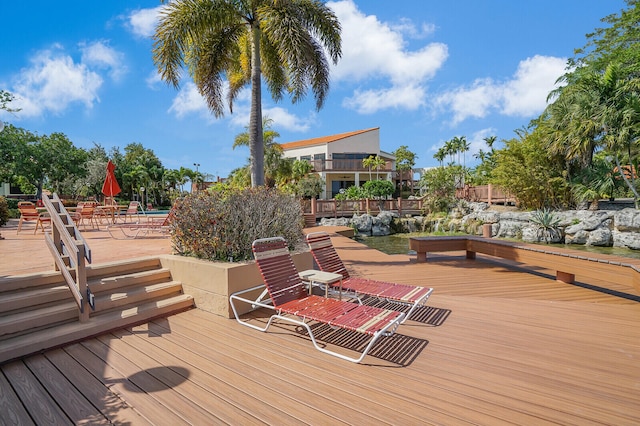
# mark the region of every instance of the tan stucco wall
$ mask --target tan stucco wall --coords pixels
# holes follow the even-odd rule
[[[229,297],[232,293],[262,284],[262,279],[255,262],[231,263],[206,261],[187,257],[172,255],[160,256],[162,266],[169,269],[174,280],[181,282],[185,293],[193,296],[197,307],[206,311],[229,318],[233,318],[233,312],[229,303]],[[310,252],[306,252],[293,255],[294,263],[299,271],[313,268],[313,261]],[[250,311],[250,305],[239,309],[241,314]],[[248,298],[257,297],[261,291],[254,293],[242,296]]]

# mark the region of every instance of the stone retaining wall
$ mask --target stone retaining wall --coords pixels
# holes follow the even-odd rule
[[[487,203],[468,203],[464,207],[455,209],[445,218],[434,220],[419,216],[399,218],[394,212],[382,212],[376,216],[367,215],[353,216],[352,218],[322,219],[320,225],[336,225],[353,227],[359,234],[374,236],[388,235],[398,232],[431,232],[435,231],[454,232],[462,232],[474,235],[482,235],[482,225],[491,224],[491,237],[519,239],[529,243],[546,242],[600,246],[626,247],[631,249],[640,250],[640,210],[628,207],[617,210],[573,210],[552,212],[554,218],[558,220],[557,225],[545,230],[531,221],[532,212],[504,211],[489,209]]]

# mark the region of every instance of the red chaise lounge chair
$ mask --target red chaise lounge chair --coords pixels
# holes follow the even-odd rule
[[[433,291],[432,288],[401,284],[350,276],[332,244],[330,237],[326,232],[316,232],[307,234],[306,239],[314,259],[320,270],[343,275],[342,286],[342,291],[351,292],[353,296],[360,301],[362,296],[369,296],[410,306],[403,323],[414,313],[417,308],[424,305]]]
[[[231,294],[230,301],[236,320],[241,324],[265,332],[274,320],[278,319],[304,327],[307,331],[316,349],[322,352],[353,362],[360,362],[367,354],[379,337],[392,335],[404,318],[404,313],[315,295],[308,295],[308,285],[299,276],[285,240],[280,237],[255,240],[252,245],[253,253],[265,284]],[[332,327],[345,329],[369,335],[371,339],[359,357],[350,357],[330,350],[317,344],[316,339],[311,328],[308,324],[309,320],[327,324]],[[269,319],[265,327],[260,327],[240,319],[236,305],[238,301],[257,307],[267,308],[277,311]],[[271,304],[242,298],[242,294],[255,291],[265,286],[268,291]]]

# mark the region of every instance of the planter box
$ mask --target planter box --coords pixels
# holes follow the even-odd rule
[[[233,318],[233,312],[229,303],[229,297],[232,293],[259,285],[263,282],[256,264],[252,261],[231,263],[225,262],[215,262],[174,255],[159,256],[162,266],[170,270],[174,280],[181,282],[185,293],[193,297],[198,308],[227,318]],[[300,271],[313,268],[313,260],[309,251],[292,255],[296,268]],[[247,298],[258,297],[261,291],[257,291],[254,295],[248,292]],[[241,314],[249,311],[251,306],[241,307],[246,310],[238,312]]]

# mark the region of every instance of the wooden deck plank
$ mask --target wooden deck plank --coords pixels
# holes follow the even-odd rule
[[[27,410],[30,416],[36,424],[73,425],[72,421],[68,418],[64,412],[50,396],[43,387],[40,382],[22,361],[16,361],[3,366],[3,371],[7,379]]]
[[[104,337],[83,341],[82,345],[99,357],[128,381],[161,404],[174,410],[175,414],[181,418],[183,422],[194,424],[205,424],[209,421],[223,421],[205,407],[199,405],[173,390],[170,384],[166,384],[159,379],[148,369],[140,368],[129,357],[111,349],[111,345],[104,342]],[[169,369],[165,366],[156,364],[157,371],[165,371]]]
[[[425,383],[421,380],[416,381],[411,373],[407,375],[401,374],[397,377],[387,377],[403,370],[389,363],[372,361],[369,365],[357,365],[327,361],[331,368],[325,368],[326,356],[313,349],[307,338],[301,339],[292,331],[275,335],[262,333],[252,338],[254,331],[238,325],[235,331],[241,334],[235,338],[241,346],[253,344],[246,349],[248,353],[260,352],[274,358],[275,368],[279,365],[292,366],[297,376],[293,379],[297,382],[307,377],[310,385],[319,393],[318,398],[323,402],[330,402],[333,412],[338,412],[335,400],[347,402],[354,407],[367,407],[369,418],[373,418],[382,423],[390,419],[405,424],[426,423],[440,424],[455,417],[462,422],[463,418],[458,416],[458,412],[468,405],[467,397],[448,395],[444,401],[436,398],[425,389]],[[483,423],[495,424],[497,420],[488,409],[484,416],[474,412],[475,420],[484,419]],[[368,371],[368,367],[392,368],[385,375],[384,381],[376,374]],[[173,323],[178,322],[186,327],[185,316],[169,318]],[[421,389],[425,392],[418,395],[406,391],[413,388]],[[348,408],[342,415],[351,418],[350,411],[356,408]],[[440,408],[446,401],[447,409],[441,412]],[[521,418],[522,422],[531,421],[531,418]],[[200,316],[200,312],[194,311],[192,316]],[[422,379],[429,380],[427,371]],[[302,365],[296,365],[300,359],[304,360]],[[236,334],[227,333],[227,339]],[[343,393],[339,389],[351,389]],[[318,385],[325,384],[326,390]],[[282,330],[290,329],[283,325]],[[283,347],[287,348],[286,352],[281,351]],[[408,415],[412,416],[407,419],[402,419]]]
[[[153,346],[149,344],[145,345],[140,343],[136,337],[123,331],[106,336],[97,338],[111,350],[125,357],[142,371],[146,371],[170,390],[199,407],[208,407],[206,417],[224,423],[256,421],[251,415],[236,408],[227,397],[222,397],[223,389],[215,386],[209,387],[203,387],[192,379],[194,369],[185,367],[185,359],[181,360],[162,350],[155,350]],[[135,342],[141,346],[132,345],[128,342]],[[215,393],[208,391],[211,389],[216,389]]]
[[[113,424],[131,424],[140,425],[151,424],[148,420],[143,417],[129,405],[113,392],[99,380],[88,372],[85,368],[66,352],[61,349],[46,352],[45,356],[73,385],[76,388],[82,390],[82,394]]]
[[[258,420],[270,424],[299,424],[306,418],[313,416],[317,423],[331,423],[340,422],[335,417],[312,413],[303,401],[298,400],[300,394],[305,395],[305,389],[296,389],[296,392],[290,392],[281,384],[276,385],[271,381],[262,364],[243,365],[241,360],[249,357],[245,353],[234,354],[226,352],[221,354],[214,348],[219,345],[219,340],[213,339],[209,342],[202,341],[204,335],[196,333],[193,338],[198,339],[203,346],[194,347],[193,339],[172,328],[170,333],[162,325],[165,321],[159,320],[152,323],[136,327],[133,336],[138,340],[148,340],[148,344],[155,344],[158,337],[163,337],[162,346],[159,350],[163,352],[163,358],[175,356],[179,359],[187,362],[193,367],[190,379],[204,387],[217,390],[228,399],[227,403],[249,413]],[[135,341],[135,345],[149,346]],[[206,337],[211,335],[208,327]],[[297,395],[293,399],[290,395]]]
[[[74,424],[87,424],[106,425],[110,423],[98,408],[97,408],[75,387],[65,377],[44,355],[40,354],[25,359],[25,364],[39,379],[41,383],[50,395],[57,395],[56,402]]]
[[[2,422],[6,425],[33,425],[34,423],[25,407],[21,402],[8,381],[7,380],[4,374],[0,374],[0,413],[2,413]]]
[[[102,382],[109,391],[115,393],[121,399],[125,401],[137,411],[152,424],[186,424],[185,420],[177,415],[174,410],[179,407],[168,407],[159,402],[134,384],[104,361],[81,344],[74,344],[65,347],[64,350],[86,368],[89,373]]]
[[[201,342],[207,349],[208,356],[224,361],[219,367],[237,372],[254,383],[247,386],[257,391],[257,395],[251,395],[250,398],[260,397],[275,407],[289,410],[293,407],[301,407],[304,411],[295,414],[300,421],[310,421],[315,424],[329,422],[334,423],[342,421],[335,417],[335,413],[349,412],[350,422],[365,422],[381,409],[373,409],[363,412],[353,395],[343,391],[336,381],[325,382],[327,371],[312,373],[307,372],[311,367],[305,358],[286,357],[292,352],[292,348],[269,340],[263,344],[246,346],[247,340],[243,334],[238,336],[224,331],[226,327],[215,332],[211,327],[200,327],[201,318],[197,315],[179,318],[168,318],[172,333],[168,338],[172,338],[177,334],[181,337],[179,341],[187,347],[192,347],[195,341]],[[294,339],[293,346],[299,345],[308,349],[308,345],[295,336],[289,336]],[[398,420],[405,418],[416,422],[416,417],[401,415]],[[256,390],[260,386],[268,387],[268,392]],[[218,348],[220,340],[228,342],[224,347]],[[255,353],[261,353],[260,362],[256,361]],[[279,363],[278,355],[284,355],[285,359]],[[283,353],[283,347],[288,348]]]

